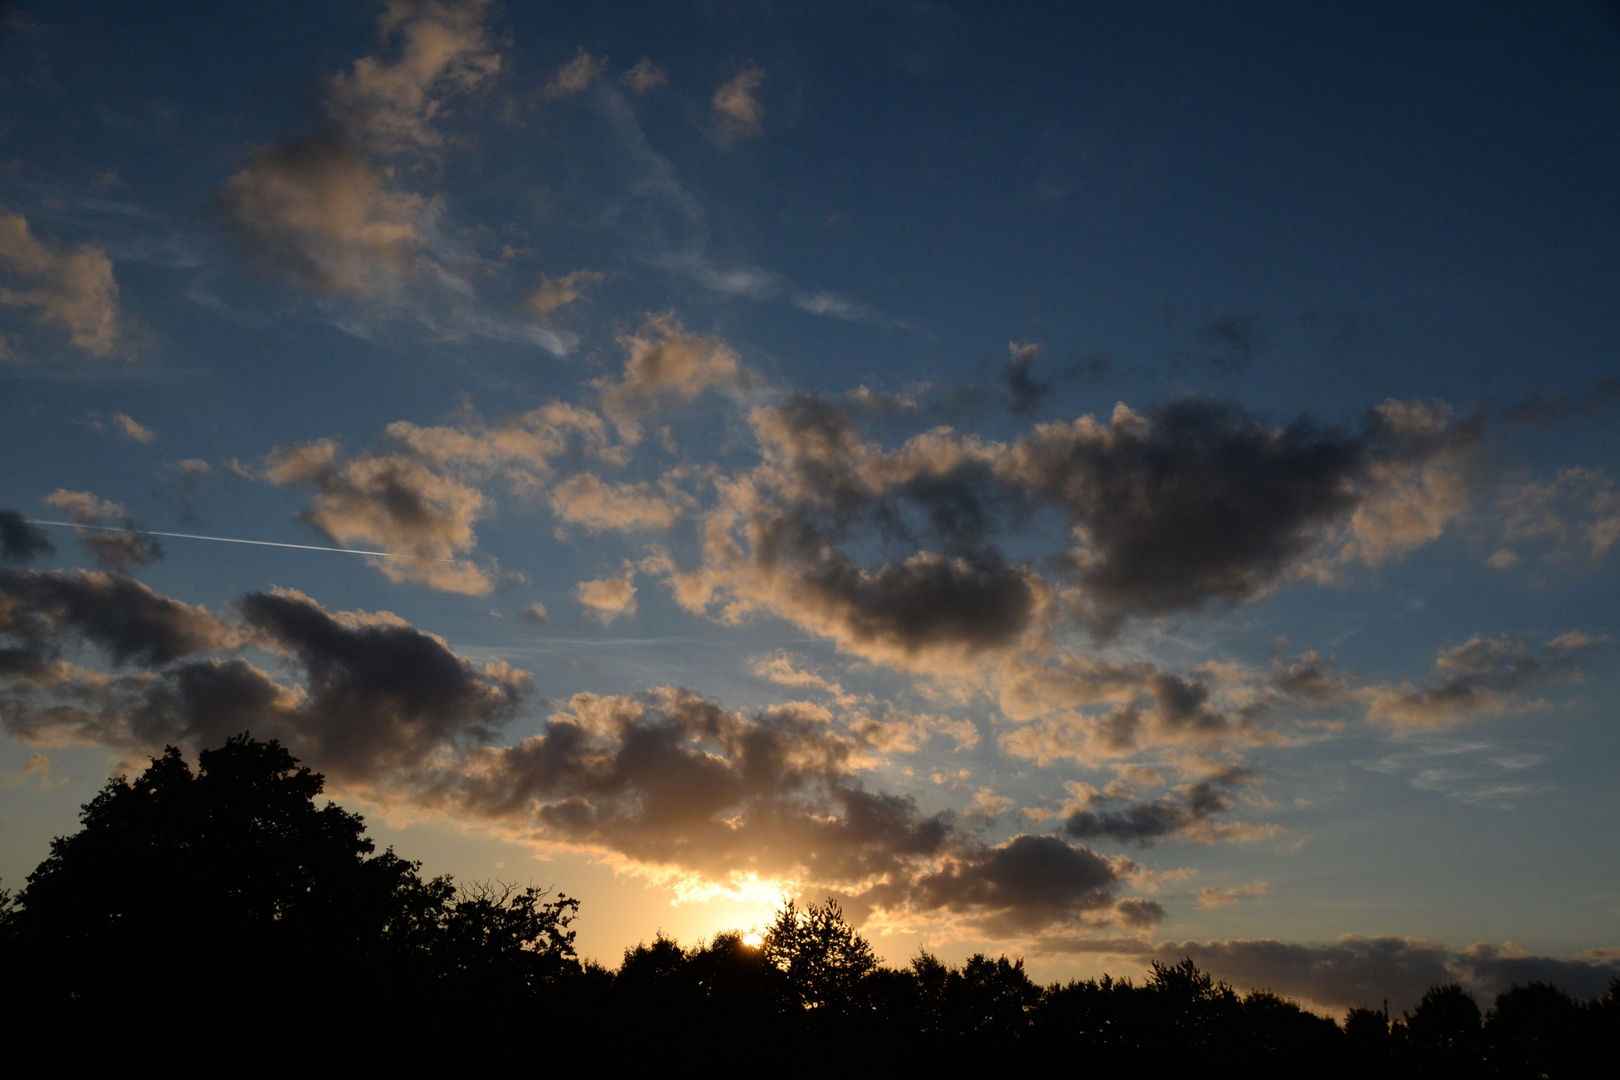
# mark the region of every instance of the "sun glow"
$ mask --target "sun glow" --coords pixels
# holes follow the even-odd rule
[[[742,940],[743,944],[751,948],[759,948],[763,943],[763,938],[757,931],[750,931],[743,936]]]

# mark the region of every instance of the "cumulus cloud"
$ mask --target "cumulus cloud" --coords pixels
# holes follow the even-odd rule
[[[1199,890],[1199,905],[1205,907],[1229,906],[1247,898],[1264,895],[1269,891],[1269,882],[1258,882],[1251,885],[1229,888],[1224,890],[1213,887],[1206,887]]]
[[[424,426],[400,420],[388,426],[384,440],[352,456],[330,439],[273,449],[257,478],[282,486],[314,486],[316,492],[301,518],[337,542],[381,549],[388,557],[371,560],[391,580],[413,582],[448,591],[484,595],[494,587],[494,569],[467,561],[476,546],[475,522],[487,512],[491,499],[486,486],[496,480],[521,496],[542,496],[551,485],[554,461],[586,457],[603,463],[624,464],[627,446],[614,442],[606,423],[597,412],[560,402],[555,402],[490,423],[469,412],[452,424]],[[672,487],[657,496],[632,485],[604,485],[596,505],[576,482],[581,523],[594,528],[645,520],[659,496],[671,507],[684,506],[684,496]]]
[[[889,453],[864,439],[845,411],[824,400],[794,395],[779,405],[755,409],[750,419],[763,456],[758,468],[720,485],[721,501],[705,522],[705,566],[670,577],[678,600],[690,610],[705,611],[718,603],[721,617],[732,622],[753,611],[769,611],[836,641],[842,649],[912,667],[942,666],[1005,652],[1045,632],[1052,593],[1033,568],[1006,560],[990,541],[995,495],[984,487],[994,450],[944,429],[916,437]],[[843,545],[875,539],[896,554],[868,568]]]
[[[172,743],[207,745],[241,729],[278,738],[341,786],[388,805],[610,856],[659,879],[706,883],[722,892],[748,879],[840,891],[877,918],[969,924],[983,934],[1013,937],[1055,926],[1149,925],[1163,915],[1156,905],[1119,896],[1135,864],[1102,857],[1055,836],[1018,836],[999,844],[985,843],[947,812],[925,813],[911,797],[867,790],[859,774],[872,766],[861,739],[822,707],[790,703],[747,715],[670,686],[633,696],[576,695],[546,719],[538,733],[512,746],[490,743],[533,697],[529,677],[497,661],[475,667],[441,640],[385,612],[332,612],[298,591],[274,590],[242,596],[231,624],[114,574],[0,571],[0,721],[13,736],[36,745],[79,742],[137,751]],[[109,674],[62,662],[88,646],[115,666]],[[275,661],[268,670],[233,652],[250,644]]]
[[[28,523],[27,519],[18,511],[6,509],[0,511],[0,561],[11,563],[28,563],[39,557],[55,554],[55,548],[41,529]]]
[[[1208,668],[1179,677],[1145,662],[1110,663],[1062,653],[1046,664],[1015,663],[1002,672],[999,699],[1010,720],[1031,720],[1003,733],[999,747],[1012,756],[1030,759],[1043,766],[1066,759],[1094,767],[1151,748],[1166,749],[1205,765],[1234,748],[1285,742],[1287,736],[1261,722],[1268,712],[1283,704],[1303,704],[1268,686],[1265,678]],[[1207,808],[1225,797],[1203,791],[1168,797],[1162,806],[1135,808],[1125,816],[1139,818],[1143,828],[1152,822],[1194,824],[1201,820],[1188,799],[1197,796],[1197,805]],[[1130,827],[1126,821],[1108,815],[1081,818],[1091,828],[1115,828],[1123,839]],[[1242,772],[1221,773],[1227,787],[1242,782]]]
[[[545,604],[536,601],[530,603],[524,610],[523,614],[525,619],[543,625],[549,622],[549,616]]]
[[[398,55],[391,60],[369,55],[356,61],[351,72],[335,76],[329,84],[328,107],[339,125],[377,153],[387,155],[432,152],[443,145],[444,137],[434,124],[445,111],[448,97],[484,90],[497,76],[502,63],[484,23],[489,1],[389,0],[379,20],[379,35],[386,44],[398,44]]]
[[[1516,403],[1503,414],[1503,421],[1509,425],[1551,428],[1569,419],[1584,419],[1599,413],[1620,400],[1620,381],[1610,376],[1599,376],[1592,380],[1585,392],[1575,399],[1559,394],[1534,393]]]
[[[638,331],[619,336],[626,355],[621,377],[597,383],[604,407],[611,413],[631,413],[666,400],[690,401],[711,388],[744,388],[752,382],[735,351],[717,338],[687,333],[672,315],[650,316]]]
[[[539,284],[524,298],[523,305],[524,309],[542,319],[546,319],[563,307],[575,303],[584,297],[587,289],[604,281],[604,275],[590,271],[576,271],[558,278],[542,277]]]
[[[369,561],[392,580],[414,582],[445,591],[481,595],[493,591],[494,579],[489,570],[460,558],[476,545],[473,524],[484,510],[485,500],[481,491],[431,469],[417,458],[376,448],[345,459],[335,442],[324,441],[278,448],[269,457],[262,476],[277,486],[314,485],[316,492],[301,518],[340,545],[362,544],[382,547],[389,557],[374,557]]]
[[[1603,469],[1562,468],[1554,480],[1517,479],[1501,485],[1496,505],[1503,522],[1499,543],[1488,562],[1501,570],[1518,564],[1521,550],[1540,548],[1550,560],[1582,555],[1594,560],[1604,558],[1620,541],[1620,492]]]
[[[11,735],[35,743],[79,742],[145,750],[173,741],[207,746],[243,729],[284,740],[338,779],[375,781],[425,764],[432,756],[466,743],[488,741],[515,713],[532,688],[528,676],[497,662],[476,670],[437,637],[420,632],[389,613],[331,613],[303,594],[287,590],[247,594],[239,603],[240,622],[230,626],[203,610],[173,601],[119,575],[27,572],[0,577],[6,612],[0,634],[19,644],[4,654],[29,656],[31,668],[11,660],[0,716]],[[93,646],[115,664],[139,667],[135,674],[111,677],[51,664],[83,642]],[[288,686],[240,657],[221,657],[219,649],[254,644],[281,657],[298,679]]]
[[[62,510],[83,527],[76,528],[77,536],[103,568],[122,573],[148,565],[164,557],[163,547],[155,538],[144,532],[140,522],[127,515],[122,505],[108,500],[103,500],[86,491],[76,492],[60,489],[42,499],[47,504]],[[102,523],[120,519],[122,527],[113,527]]]
[[[227,626],[204,609],[166,598],[140,583],[118,574],[93,571],[0,571],[0,633],[12,642],[3,652],[10,676],[22,669],[37,672],[83,641],[92,644],[116,665],[160,666],[185,655],[224,647],[233,639]]]
[[[1545,643],[1538,652],[1523,643],[1503,637],[1496,638],[1474,637],[1462,644],[1439,653],[1426,686],[1410,683],[1368,688],[1368,720],[1403,728],[1434,728],[1452,725],[1467,719],[1527,707],[1523,695],[1556,679],[1580,679],[1580,662],[1603,640],[1573,631]]]
[[[90,425],[98,430],[110,430],[132,441],[144,444],[148,444],[156,441],[156,434],[124,412],[114,412],[103,421],[98,414],[91,412],[88,418]]]
[[[454,267],[472,257],[437,232],[443,202],[402,188],[396,168],[413,168],[438,157],[448,141],[439,127],[452,99],[485,90],[498,74],[502,61],[484,24],[487,0],[390,0],[378,21],[384,45],[398,46],[392,57],[367,56],[328,82],[326,102],[331,121],[320,130],[291,143],[259,148],[219,190],[216,202],[255,258],[300,284],[325,295],[370,301],[375,309],[411,315],[446,336],[525,337],[561,354],[570,343],[530,325],[526,333],[477,310],[471,282]]]
[[[667,83],[667,73],[649,59],[644,57],[624,73],[622,78],[627,87],[639,97]]]
[[[1303,418],[1277,430],[1234,406],[1187,399],[1144,417],[1119,404],[1106,426],[1089,417],[1040,425],[1011,449],[1002,466],[1003,474],[1069,514],[1078,545],[1067,556],[1070,570],[1083,589],[1087,619],[1098,632],[1109,633],[1131,614],[1155,614],[1262,597],[1291,571],[1325,578],[1333,565],[1350,561],[1380,563],[1435,537],[1467,505],[1460,473],[1473,440],[1473,431],[1459,429],[1440,408],[1392,401],[1372,413],[1359,436],[1323,430]]]
[[[755,611],[782,616],[858,655],[917,668],[1040,653],[1060,620],[1077,618],[1102,638],[1114,634],[1128,618],[1257,600],[1287,580],[1333,581],[1352,563],[1379,564],[1433,538],[1466,506],[1476,426],[1454,421],[1442,407],[1390,401],[1366,417],[1359,433],[1322,430],[1305,418],[1278,429],[1232,405],[1186,399],[1143,416],[1120,404],[1105,425],[1092,417],[1044,424],[1009,445],[940,427],[887,449],[867,436],[850,407],[797,393],[749,414],[760,456],[757,466],[716,479],[717,500],[704,525],[703,565],[669,575],[680,603],[733,622]],[[1051,509],[1067,518],[1071,547],[1045,562],[1060,568],[1056,581],[1002,548]],[[727,365],[693,385],[710,385],[734,370]],[[608,391],[624,395],[629,378]]]
[[[593,57],[581,47],[574,58],[559,67],[543,89],[543,95],[551,100],[571,96],[584,91],[601,73],[605,65],[605,58]]]
[[[1037,410],[1044,399],[1054,388],[1052,383],[1036,379],[1032,373],[1042,347],[1037,343],[1021,344],[1009,342],[1009,355],[1002,370],[1002,379],[1011,398],[1010,407],[1014,415],[1027,415]]]
[[[258,256],[293,279],[323,293],[367,297],[395,291],[414,267],[414,260],[425,245],[431,204],[420,196],[393,187],[386,172],[371,163],[349,142],[336,135],[323,134],[258,151],[223,186],[218,197],[237,229]]]
[[[727,141],[757,136],[762,132],[765,108],[755,95],[765,79],[764,70],[750,64],[716,90],[711,100],[712,109],[721,137]]]
[[[550,503],[559,520],[582,527],[589,532],[615,531],[626,532],[670,528],[679,514],[690,505],[677,489],[660,495],[649,484],[605,483],[592,473],[581,473],[559,483],[551,490]]]
[[[1174,837],[1207,843],[1218,840],[1253,839],[1274,833],[1277,827],[1219,822],[1216,818],[1236,805],[1227,792],[1237,786],[1255,782],[1252,772],[1238,768],[1212,779],[1185,785],[1150,802],[1116,794],[1086,792],[1077,808],[1062,822],[1065,834],[1083,840],[1105,839],[1142,846]]]
[[[634,568],[628,562],[620,575],[578,583],[575,596],[585,609],[588,616],[606,626],[621,617],[634,615],[638,609],[637,590],[634,584]]]
[[[940,869],[922,875],[909,884],[906,907],[924,912],[943,911],[966,916],[977,931],[998,937],[1012,936],[1071,921],[1082,915],[1112,910],[1125,866],[1053,836],[1020,834],[1000,845],[969,848],[946,861]],[[1151,910],[1138,905],[1128,911],[1127,922],[1156,921]]]
[[[72,247],[34,236],[25,217],[0,208],[0,306],[31,310],[37,323],[65,333],[70,344],[95,357],[113,356],[124,336],[118,288],[111,261],[103,249],[87,242]]]

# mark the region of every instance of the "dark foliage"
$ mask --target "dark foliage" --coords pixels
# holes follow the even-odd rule
[[[493,1062],[602,1072],[697,1069],[713,1073],[870,1074],[929,1069],[955,1074],[1024,1069],[1163,1075],[1208,1071],[1254,1076],[1559,1078],[1601,1075],[1620,1056],[1620,983],[1584,1005],[1545,983],[1513,986],[1484,1014],[1459,984],[1433,987],[1407,1017],[1353,1008],[1340,1025],[1262,989],[1242,996],[1186,960],[1153,966],[1142,984],[1108,978],[1041,987],[1017,960],[975,955],[956,968],[923,951],[905,969],[884,968],[835,903],[783,906],[757,945],[730,931],[689,949],[663,935],[626,951],[616,972],[577,959],[571,927],[579,902],[537,889],[421,878],[418,864],[375,850],[359,816],[318,800],[324,782],[278,745],[241,736],[199,756],[196,772],[171,748],[135,780],[114,779],[83,810],[81,832],[59,839],[18,896],[0,889],[0,1013],[14,1032],[59,1048],[62,1064],[104,1063],[175,1038],[199,1061],[204,1053],[256,1052],[276,1061],[295,1050],[324,1065],[425,1069]]]

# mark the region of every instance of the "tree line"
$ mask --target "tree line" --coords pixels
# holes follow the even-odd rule
[[[688,948],[662,935],[626,950],[617,969],[579,959],[573,941],[579,900],[540,889],[422,877],[418,863],[375,849],[360,816],[317,801],[324,781],[278,744],[242,736],[200,753],[195,770],[171,747],[138,777],[112,779],[82,811],[80,832],[59,838],[19,894],[0,892],[0,1018],[18,1033],[54,1043],[71,1062],[161,1041],[199,1053],[311,1051],[330,1064],[511,1062],[635,1068],[663,1065],[786,1073],[1033,1067],[1066,1071],[1241,1069],[1258,1076],[1571,1077],[1602,1075],[1620,1056],[1620,981],[1588,1003],[1541,982],[1509,988],[1484,1013],[1459,984],[1433,987],[1409,1016],[1358,1007],[1336,1022],[1262,989],[1240,994],[1187,960],[1153,964],[1141,982],[1107,977],[1039,986],[1017,960],[976,955],[956,967],[922,951],[906,967],[885,967],[832,901],[783,905],[757,942],[730,931]]]

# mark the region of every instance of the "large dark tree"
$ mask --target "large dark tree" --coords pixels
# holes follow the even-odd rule
[[[459,891],[448,878],[422,879],[418,864],[375,849],[360,817],[330,802],[318,804],[324,781],[278,744],[243,736],[199,754],[196,771],[171,747],[136,779],[114,778],[82,811],[82,831],[53,841],[50,855],[31,875],[4,924],[5,991],[11,1012],[71,1023],[74,1018],[133,1025],[270,1017],[323,1027],[364,1021],[409,1029],[418,1017],[523,1009],[559,978],[578,973],[569,926],[578,902],[537,890],[482,886]]]

